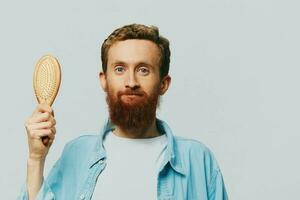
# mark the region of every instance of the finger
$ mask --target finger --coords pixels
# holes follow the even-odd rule
[[[39,139],[47,137],[50,138],[54,139],[55,135],[56,134],[52,133],[52,130],[48,129],[42,129],[44,130],[40,130],[31,132],[30,137],[33,139]]]
[[[49,139],[48,143],[47,144],[47,145],[49,148],[52,144],[54,140],[53,139]]]
[[[54,121],[55,123],[53,124],[56,124],[56,120],[54,118],[49,112],[45,112],[45,113],[36,114],[36,115],[28,119],[27,124],[37,123],[41,122],[50,121]]]
[[[56,128],[54,127],[51,128],[53,134],[55,135],[56,133]]]
[[[44,112],[46,113],[38,113],[31,117],[27,120],[27,124],[38,123],[38,122],[49,121],[50,117],[51,119],[51,114],[48,112]]]
[[[54,140],[50,139],[49,141],[49,145],[53,145],[52,144]]]
[[[46,130],[39,131],[34,134],[33,138],[38,139],[44,138],[47,137],[53,139],[55,138],[55,133],[54,135],[50,129],[44,129]]]
[[[49,129],[55,126],[55,121],[46,121],[44,122],[34,123],[27,125],[27,129],[30,130],[36,130],[45,129]]]
[[[44,104],[38,104],[38,105],[35,110],[34,109],[33,115],[40,113],[42,113],[47,112],[52,113],[53,110],[52,109],[48,104],[42,103]]]

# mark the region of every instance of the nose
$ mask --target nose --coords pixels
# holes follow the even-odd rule
[[[140,86],[136,78],[134,73],[129,73],[126,81],[125,87],[127,88],[136,89],[140,87]]]

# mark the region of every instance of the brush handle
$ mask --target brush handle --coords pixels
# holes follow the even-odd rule
[[[50,138],[48,136],[44,136],[41,138],[44,145],[47,146],[49,145]],[[54,118],[54,111],[51,112],[53,113],[51,113]],[[50,106],[51,106],[51,105],[50,104]]]

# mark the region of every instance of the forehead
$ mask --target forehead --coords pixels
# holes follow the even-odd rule
[[[153,42],[148,40],[136,39],[127,39],[129,40],[119,41],[113,44],[110,48],[108,52],[108,65],[112,64],[116,62],[122,62],[130,64],[138,63],[143,62],[148,63],[154,66],[159,64],[160,55],[160,51],[158,46]]]

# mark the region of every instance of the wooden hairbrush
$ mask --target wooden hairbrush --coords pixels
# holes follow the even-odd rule
[[[61,70],[60,65],[57,59],[54,57],[50,55],[46,55],[41,58],[38,61],[35,67],[33,78],[33,86],[36,98],[37,98],[38,103],[45,103],[49,105],[51,107],[57,95],[60,86],[61,80]],[[45,136],[47,137],[42,137],[42,141],[44,145],[48,145],[49,143],[49,137]]]
[[[45,103],[49,105],[50,106],[52,105],[57,95],[60,86],[61,80],[61,70],[60,65],[57,59],[54,57],[50,55],[46,55],[41,58],[40,58],[35,67],[33,79],[33,85],[35,93],[38,103]]]

